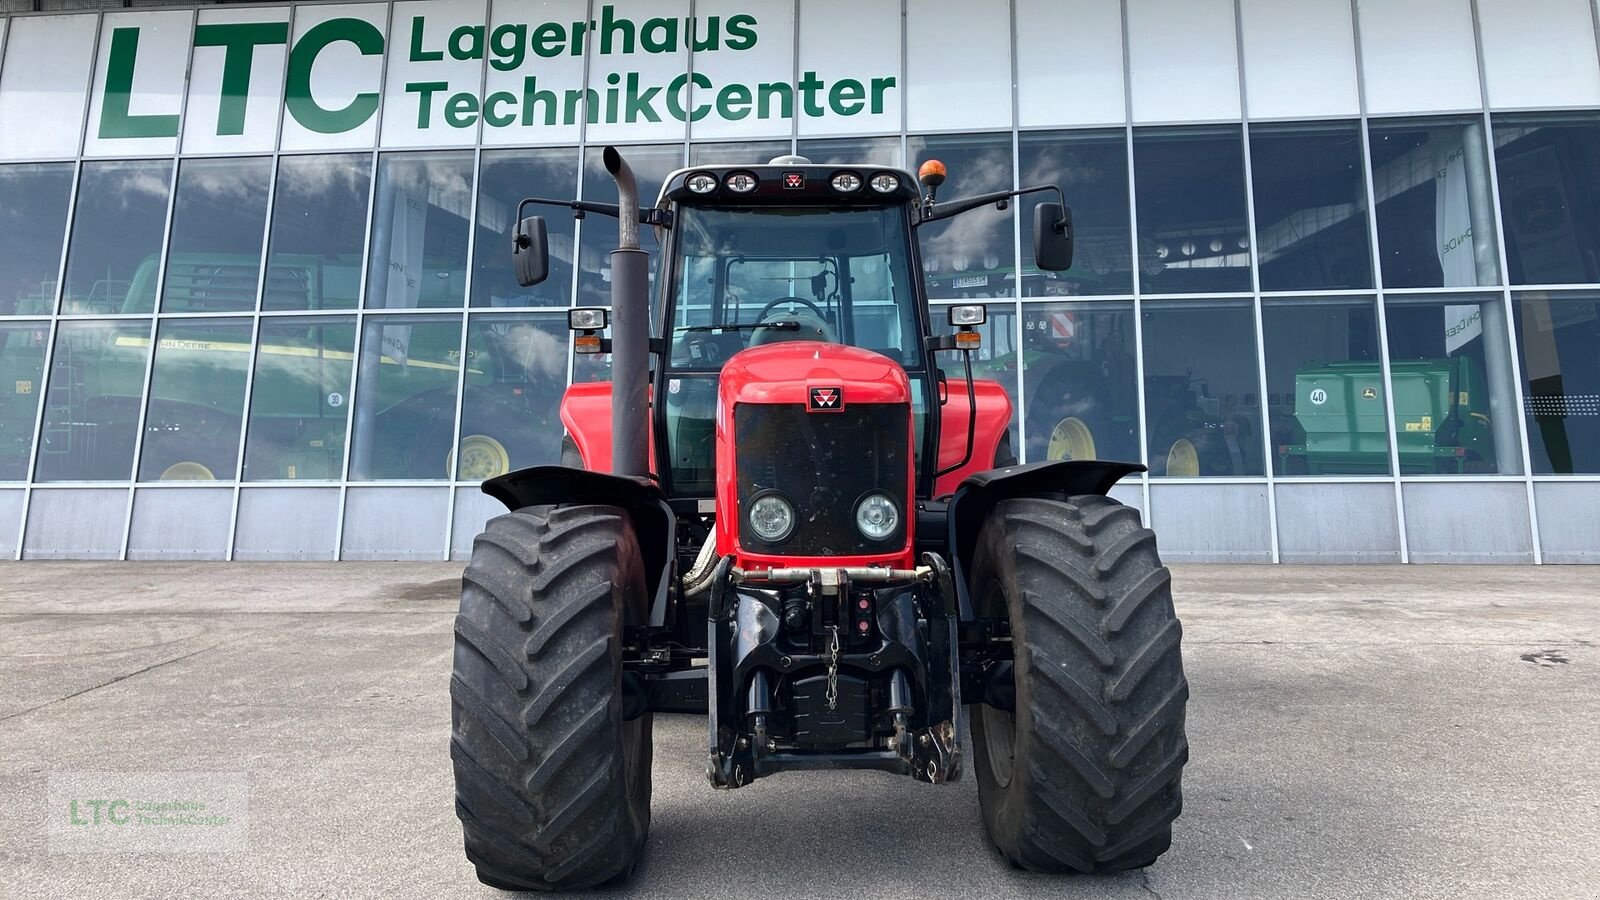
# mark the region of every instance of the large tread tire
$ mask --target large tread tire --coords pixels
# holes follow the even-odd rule
[[[1142,527],[1138,512],[1105,497],[1085,495],[1065,499],[1014,499],[999,503],[980,532],[974,560],[973,596],[981,615],[1009,617],[1013,644],[1016,710],[1009,714],[981,704],[970,709],[982,813],[988,833],[1002,854],[1015,865],[1034,871],[1102,873],[1147,867],[1170,847],[1172,823],[1181,811],[1181,772],[1189,754],[1183,726],[1188,692],[1180,654],[1181,628],[1172,605],[1169,573],[1157,556],[1154,533]]]
[[[623,510],[605,505],[528,509],[494,518],[477,538],[463,578],[462,602],[455,624],[451,751],[466,854],[485,884],[508,890],[579,890],[628,877],[640,859],[650,823],[651,722],[649,715],[624,722],[621,679],[624,624],[644,621],[647,608],[643,564],[632,523]]]

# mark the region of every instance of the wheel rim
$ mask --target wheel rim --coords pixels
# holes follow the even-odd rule
[[[1179,438],[1170,448],[1167,458],[1166,474],[1170,476],[1192,477],[1200,475],[1199,456],[1194,444],[1186,438]]]
[[[1003,788],[1009,786],[1013,773],[1015,749],[1015,717],[1013,713],[998,709],[986,703],[980,703],[980,717],[990,773],[997,786]],[[984,590],[982,608],[992,615],[1007,608],[1000,583],[991,580]]]
[[[1077,417],[1068,417],[1061,420],[1051,432],[1047,450],[1047,459],[1052,460],[1087,460],[1098,458],[1092,432],[1085,422]]]
[[[481,434],[473,434],[463,438],[460,445],[460,456],[459,479],[464,480],[486,480],[510,472],[510,456],[504,445],[493,437]],[[453,452],[447,456],[446,470],[453,470],[455,456]]]
[[[192,461],[183,461],[171,465],[160,474],[159,481],[211,481],[216,480],[213,472],[203,464]]]

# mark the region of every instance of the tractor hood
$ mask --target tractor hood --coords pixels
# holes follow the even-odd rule
[[[722,368],[716,421],[718,552],[747,567],[888,565],[907,568],[912,556],[912,512],[914,504],[911,392],[908,376],[898,363],[878,353],[843,345],[813,341],[787,341],[744,350],[730,358]],[[877,533],[859,524],[875,508],[892,522],[879,517]],[[783,527],[773,529],[772,506],[778,505]],[[753,522],[764,517],[767,531],[764,537]]]

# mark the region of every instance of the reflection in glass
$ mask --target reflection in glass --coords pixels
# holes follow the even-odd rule
[[[900,138],[895,137],[878,137],[872,138],[824,139],[800,139],[797,153],[819,165],[876,165],[890,167],[903,167]]]
[[[248,321],[221,319],[165,319],[159,326],[138,474],[141,481],[234,479],[246,378],[251,356],[251,327]]]
[[[1526,421],[1533,468],[1535,474],[1600,474],[1600,295],[1589,293],[1567,295],[1535,292],[1518,295],[1515,306],[1523,376]]]
[[[425,152],[383,155],[380,160],[372,233],[372,254],[369,261],[366,306],[370,309],[460,307],[464,299],[470,213],[473,196],[473,157],[471,152]]]
[[[151,330],[148,321],[66,321],[58,325],[44,402],[44,415],[35,474],[35,481],[125,481],[130,479]]]
[[[1338,123],[1254,125],[1250,135],[1260,282],[1263,291],[1363,289],[1373,286],[1359,122]]]
[[[1374,303],[1371,299],[1297,298],[1263,301],[1263,338],[1268,389],[1268,414],[1275,475],[1390,474],[1388,432],[1380,354],[1380,340]]]
[[[1521,474],[1521,454],[1512,371],[1503,304],[1499,297],[1473,296],[1446,298],[1388,296],[1385,302],[1396,438],[1402,474]]]
[[[1012,209],[998,210],[993,206],[984,206],[955,217],[917,228],[924,272],[930,299],[970,299],[1013,296],[1015,267]],[[913,172],[929,159],[938,159],[946,165],[949,180],[939,189],[939,197],[947,200],[1013,188],[1013,175],[1011,135],[950,135],[910,138],[907,151]]]
[[[1484,146],[1482,119],[1374,120],[1370,125],[1370,147],[1383,283],[1387,288],[1454,287],[1498,284],[1499,278],[1490,174]]]
[[[271,159],[206,159],[183,160],[180,167],[162,305],[163,312],[225,312],[250,311],[255,308],[271,169]]]
[[[1241,135],[1237,127],[1226,128],[1139,129],[1133,134],[1141,284],[1143,293],[1243,292],[1251,289],[1249,241]]]
[[[695,144],[690,146],[690,165],[749,165],[766,164],[773,158],[790,154],[790,143],[786,141],[763,141],[755,142]]]
[[[244,462],[245,480],[339,480],[343,461],[355,334],[354,319],[344,317],[270,318],[262,321],[254,375]]]
[[[452,451],[462,323],[459,316],[410,316],[367,317],[363,327],[352,434],[350,480],[415,479],[447,479],[453,474]]]
[[[987,323],[974,329],[982,335],[982,347],[972,354],[973,377],[999,383],[1013,403],[1012,418],[1004,443],[999,448],[997,464],[1008,458],[1021,460],[1021,448],[1018,433],[1020,410],[1018,383],[1017,321],[1015,302],[987,304]],[[964,395],[965,371],[962,354],[953,350],[935,354],[935,360],[946,378],[949,390]],[[964,418],[944,420],[941,444],[964,451],[966,422]],[[948,322],[947,306],[933,306],[930,313],[933,334],[948,334],[955,330]],[[917,414],[916,433],[919,451],[923,425]],[[955,460],[941,461],[944,466],[952,465]]]
[[[73,168],[71,163],[0,165],[0,315],[48,315],[52,310],[72,184]]]
[[[1148,459],[1152,475],[1179,476],[1262,476],[1261,414],[1252,308],[1247,301],[1198,304],[1145,303],[1142,311]]]
[[[1568,284],[1600,281],[1600,186],[1593,174],[1600,170],[1600,122],[1593,113],[1496,116],[1494,122],[1501,208],[1510,280],[1514,284]]]
[[[517,283],[512,264],[512,242],[520,200],[529,197],[566,201],[577,197],[576,150],[572,148],[484,151],[482,158],[477,215],[472,306],[567,306],[571,300],[574,224],[569,210],[547,206],[529,206],[525,215],[545,217],[550,250],[548,277],[539,285],[525,289]]]
[[[1134,320],[1131,303],[1082,303],[1025,305],[1023,329],[1025,390],[1027,405],[1027,460],[1097,459],[1139,461],[1137,391]]]
[[[48,325],[41,323],[0,324],[0,481],[20,481],[25,479],[40,397],[43,388],[42,379],[45,348],[49,333]]]
[[[527,466],[560,464],[563,427],[558,411],[567,380],[568,329],[564,314],[536,316],[473,316],[469,327],[467,365],[456,477],[462,480],[479,481]]]
[[[1032,224],[1034,207],[1043,202],[1058,202],[1053,192],[1027,195],[1021,199],[1024,274],[1022,288],[1024,296],[1132,294],[1130,221],[1127,176],[1127,147],[1122,130],[1098,132],[1025,133],[1019,138],[1020,187],[1058,183],[1074,215],[1075,255],[1073,268],[1064,272],[1041,272],[1033,266]]]
[[[267,281],[262,308],[270,310],[327,309],[353,309],[358,305],[361,265],[369,202],[372,158],[367,154],[345,154],[280,157],[273,207]]]
[[[591,215],[582,222],[578,306],[610,306],[610,270],[609,253],[616,248],[618,222],[607,216]],[[667,175],[683,166],[683,149],[681,145],[626,146],[621,152],[637,177],[640,206],[654,206]],[[610,203],[618,201],[615,182],[605,169],[602,160],[602,147],[591,147],[585,154],[583,191],[585,200]],[[653,228],[642,228],[640,234],[641,247],[652,255],[651,282],[654,285],[657,242]]]
[[[171,161],[141,160],[137,161],[87,162],[83,163],[68,253],[68,261],[61,310],[65,314],[150,312],[154,307],[172,167]]]

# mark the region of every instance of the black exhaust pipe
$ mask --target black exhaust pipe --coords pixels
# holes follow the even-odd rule
[[[614,146],[603,150],[603,163],[617,184],[619,211],[619,245],[611,254],[613,473],[619,475],[649,477],[649,415],[648,404],[649,340],[648,253],[639,247],[639,208],[637,184],[633,171]]]

